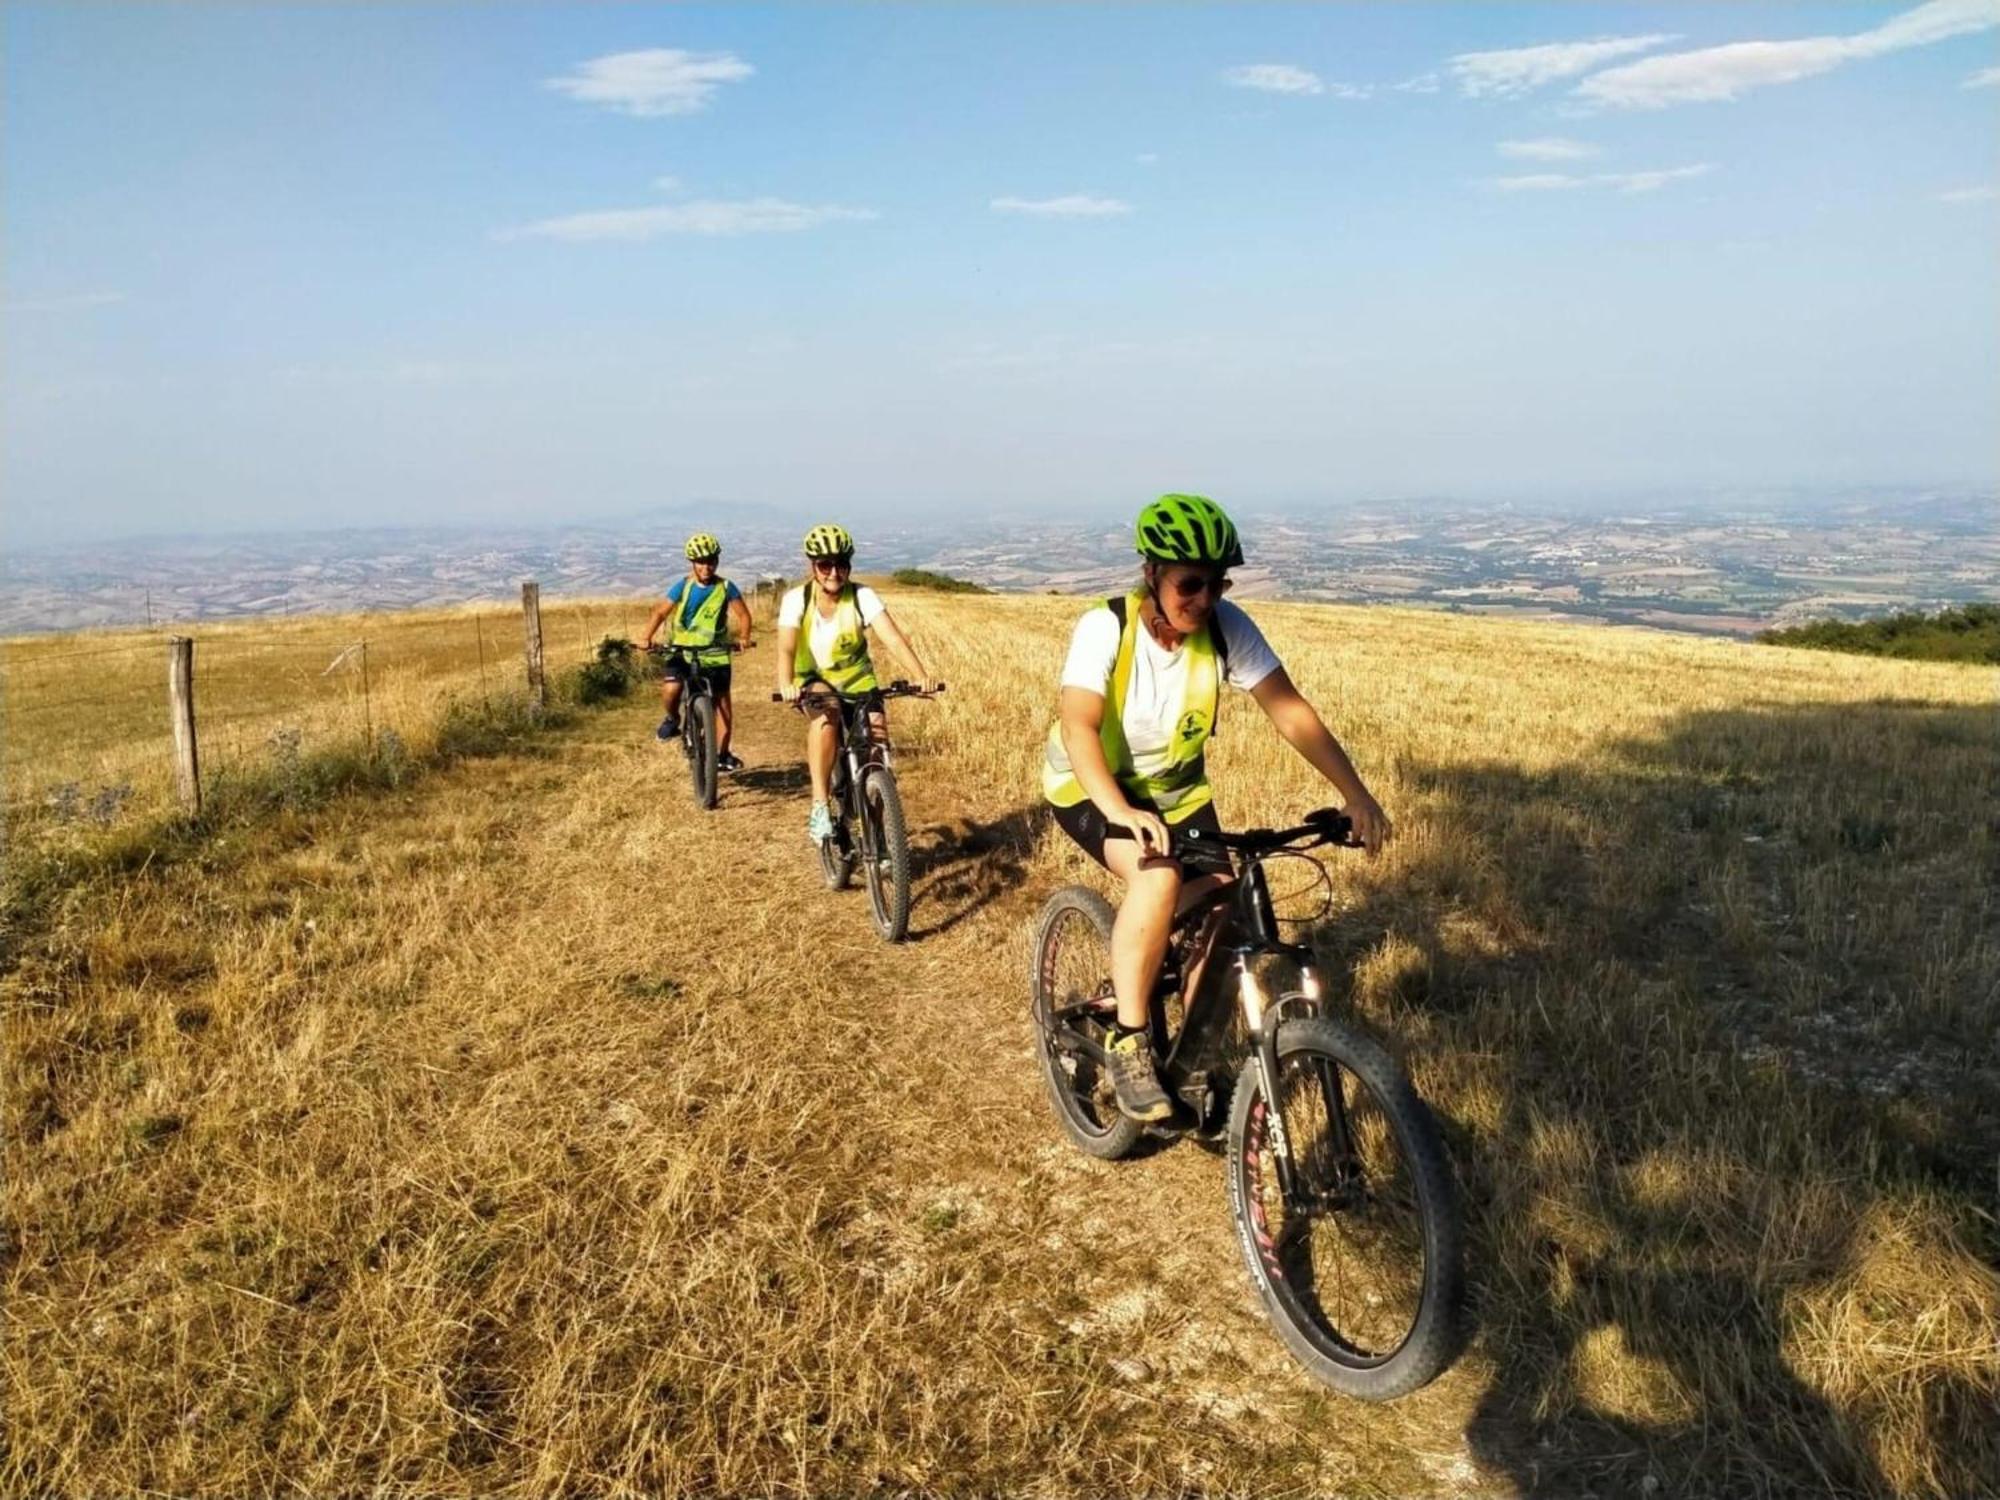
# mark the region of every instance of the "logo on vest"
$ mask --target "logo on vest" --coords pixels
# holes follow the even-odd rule
[[[1206,715],[1198,711],[1189,711],[1180,720],[1177,732],[1178,738],[1185,741],[1199,738],[1207,730],[1208,720]]]

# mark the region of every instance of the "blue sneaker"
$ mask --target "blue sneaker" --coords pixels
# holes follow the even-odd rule
[[[666,715],[661,721],[656,730],[656,738],[662,742],[671,742],[679,736],[680,730],[679,722],[676,716]]]
[[[808,830],[809,840],[816,844],[824,842],[834,837],[835,828],[832,816],[826,804],[819,802],[814,802],[808,820]]]

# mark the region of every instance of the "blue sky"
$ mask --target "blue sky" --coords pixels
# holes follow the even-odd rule
[[[557,7],[11,6],[0,13],[5,302],[0,464],[8,533],[27,541],[167,530],[561,518],[700,501],[898,512],[1112,507],[1178,487],[1261,506],[1401,495],[1698,494],[1762,485],[1993,483],[2000,468],[2000,235],[2000,0],[1900,6]]]

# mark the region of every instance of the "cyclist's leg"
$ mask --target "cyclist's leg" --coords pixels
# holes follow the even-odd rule
[[[1053,809],[1056,823],[1092,858],[1122,881],[1125,888],[1113,923],[1111,977],[1121,1025],[1134,1029],[1145,1026],[1151,992],[1163,959],[1183,881],[1179,865],[1163,860],[1148,861],[1142,869],[1139,845],[1132,839],[1108,839],[1105,818],[1088,800],[1073,807]]]
[[[807,705],[806,753],[813,802],[822,803],[829,801],[831,774],[837,751],[839,715],[837,702],[829,690],[816,683],[809,683],[800,694]]]
[[[662,699],[663,717],[659,730],[660,738],[668,738],[679,730],[678,713],[684,686],[684,668],[678,659],[669,659],[666,664],[662,685]]]
[[[710,679],[713,687],[716,710],[718,756],[727,755],[731,742],[733,717],[732,668],[725,666],[710,669]]]
[[[1130,839],[1108,842],[1104,857],[1107,868],[1126,884],[1114,922],[1112,938],[1112,982],[1122,1026],[1140,1028],[1147,1022],[1151,992],[1163,961],[1182,883],[1180,866],[1168,860],[1143,860],[1137,842]]]

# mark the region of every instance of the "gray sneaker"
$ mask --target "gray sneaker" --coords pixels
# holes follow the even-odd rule
[[[1109,1063],[1108,1070],[1120,1111],[1133,1120],[1147,1122],[1163,1119],[1171,1115],[1172,1105],[1155,1072],[1150,1041],[1145,1031],[1125,1033],[1109,1028],[1105,1042]]]

